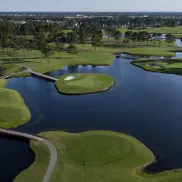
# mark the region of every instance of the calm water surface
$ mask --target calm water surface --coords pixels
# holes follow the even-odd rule
[[[96,67],[88,66],[79,66],[75,68],[65,68],[48,74],[55,77],[69,73],[103,73],[111,75],[115,78],[116,82],[114,86],[109,91],[98,94],[78,96],[66,96],[58,93],[53,83],[49,82],[45,80],[33,77],[21,78],[13,78],[9,80],[6,87],[19,91],[23,97],[32,114],[32,118],[30,122],[16,129],[22,131],[36,133],[53,130],[62,130],[70,132],[77,132],[89,130],[111,130],[125,133],[134,136],[148,146],[155,154],[158,162],[148,169],[153,172],[182,167],[182,114],[181,110],[182,106],[182,77],[174,75],[147,72],[130,64],[131,60],[123,59],[115,59],[114,63],[111,67],[100,66]],[[34,156],[29,147],[28,142],[24,141],[14,141],[1,136],[0,143],[1,148],[0,153],[0,158],[1,162],[0,169],[1,170],[0,181],[5,182],[9,182],[24,169],[28,167],[34,160]]]

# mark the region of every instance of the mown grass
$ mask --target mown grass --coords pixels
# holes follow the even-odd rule
[[[123,38],[120,38],[119,43],[120,45],[121,43],[123,47],[132,46],[146,47],[148,46],[153,47],[157,47],[159,48],[164,47],[168,47],[170,48],[175,47],[175,48],[179,46],[175,43],[177,42],[173,42],[172,44],[168,44],[165,40],[163,40],[160,42],[160,46],[159,47],[159,42],[157,41],[153,42],[155,41],[148,41],[148,44],[146,41],[142,41],[134,43],[135,42],[130,41],[129,43],[125,43],[124,45],[123,40]],[[108,44],[113,44],[117,45],[117,41],[113,38],[109,38],[109,40],[108,42],[108,38],[103,38],[103,41],[105,44],[110,43]],[[176,35],[178,35],[177,33]]]
[[[55,182],[59,181],[64,182],[121,182],[119,181],[128,182],[179,182],[182,177],[182,172],[170,171],[154,175],[148,175],[140,170],[136,173],[134,169],[151,161],[154,157],[153,153],[139,141],[132,137],[124,134],[106,131],[91,131],[82,133],[72,134],[59,131],[51,132],[42,133],[41,135],[49,139],[56,146],[58,153],[58,162],[51,178],[50,182]],[[33,182],[31,181],[41,182],[45,173],[39,171],[43,167],[48,166],[49,161],[47,160],[50,156],[45,148],[39,142],[32,141],[31,146],[34,150],[36,154],[36,160],[32,166],[20,174],[14,181],[17,182]]]
[[[149,33],[160,33],[165,34],[169,33],[176,34],[181,34],[182,32],[182,26],[178,26],[174,27],[160,27],[158,28],[146,27],[146,29],[140,30],[133,30],[125,28],[119,28],[117,29],[123,33],[125,33],[127,31],[132,31],[136,32],[143,31],[147,31]]]
[[[30,120],[31,116],[29,109],[28,109],[23,100],[23,99],[20,94],[16,91],[3,88],[1,88],[0,91],[0,100],[1,98],[0,105],[0,127],[5,128],[14,128],[25,123]]]
[[[6,79],[0,79],[0,88],[2,88],[6,85],[7,81]]]
[[[155,72],[166,73],[171,74],[182,75],[182,59],[178,58],[179,59],[172,59],[168,58],[162,59],[151,59],[143,58],[132,62],[133,65],[143,68],[145,70]]]
[[[114,83],[114,79],[112,76],[101,74],[90,74],[84,73],[86,74],[81,73],[78,73],[74,74],[64,75],[59,78],[59,80],[57,80],[55,84],[60,93],[67,94],[81,94],[92,93],[102,91],[104,91],[110,88]],[[76,77],[72,80],[66,81],[67,80],[63,80],[69,76],[74,76]]]
[[[174,35],[176,39],[181,39],[182,37],[182,33],[178,34],[172,34]]]
[[[77,44],[79,51],[78,55],[71,56],[67,54],[66,50],[59,53],[56,53],[48,59],[43,59],[41,53],[38,51],[33,50],[25,51],[21,51],[18,53],[14,53],[8,57],[3,51],[0,57],[0,68],[5,68],[4,75],[7,75],[13,72],[16,73],[19,67],[24,66],[28,67],[35,71],[40,73],[44,73],[54,71],[70,65],[90,65],[88,64],[97,65],[111,65],[113,62],[113,58],[114,58],[113,54],[117,52],[130,54],[137,55],[160,56],[170,57],[175,56],[175,51],[182,51],[182,49],[178,48],[174,45],[170,46],[166,46],[166,42],[162,42],[160,49],[156,42],[156,45],[151,45],[147,46],[146,43],[135,44],[131,43],[126,45],[122,44],[113,44],[115,43],[108,44],[104,44],[99,48],[95,52],[95,49],[89,44],[85,44],[84,46]],[[19,73],[13,76],[17,77],[24,76],[30,76],[26,73]]]
[[[175,56],[175,51],[179,50],[171,47],[168,47],[164,46],[163,48],[161,45],[160,49],[158,46],[147,46],[131,45],[127,46],[123,45],[105,44],[103,49],[106,51],[111,52],[115,51],[116,52],[130,54],[134,55],[147,56],[159,56],[170,57]]]
[[[2,57],[0,57],[0,68],[6,68],[3,74],[7,75],[13,72],[16,72],[20,66],[25,66],[30,68],[35,71],[42,73],[50,72],[51,71],[60,69],[66,66],[73,65],[79,65],[77,64],[84,65],[92,64],[97,65],[108,65],[112,64],[114,56],[112,54],[95,51],[92,50],[84,51],[81,50],[78,54],[79,55],[72,56],[68,55],[65,50],[59,53],[55,53],[51,58],[50,56],[49,60],[43,59],[41,53],[37,51],[27,51],[26,53],[20,52],[19,54],[15,54],[10,56]],[[18,76],[27,75],[26,73],[22,73],[19,75],[15,75]]]

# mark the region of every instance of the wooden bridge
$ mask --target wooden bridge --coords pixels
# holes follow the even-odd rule
[[[12,73],[6,76],[2,77],[0,77],[0,80],[2,78],[3,79],[7,79],[13,76],[13,75],[19,72],[25,72],[30,73],[35,76],[43,78],[54,82],[58,80],[59,79],[43,74],[39,73],[34,71],[29,68],[24,67],[20,67],[16,72],[16,73]]]
[[[58,80],[59,79],[46,75],[35,72],[30,69],[28,69],[27,72],[31,73],[31,74],[36,76],[39,77],[52,81],[54,81],[54,82]]]
[[[13,76],[15,74],[13,73],[12,73],[8,75],[3,77],[4,76],[0,77],[0,79],[7,79]]]

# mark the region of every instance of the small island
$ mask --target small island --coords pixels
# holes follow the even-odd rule
[[[88,94],[102,92],[108,90],[113,84],[114,86],[114,78],[111,76],[103,74],[93,74],[81,73],[77,73],[75,74],[63,75],[57,80],[55,84],[59,92],[63,94],[71,95],[75,95]]]
[[[144,70],[154,72],[164,73],[171,74],[182,75],[182,59],[180,58],[162,58],[158,59],[146,58],[141,58],[131,62],[131,64],[132,64],[141,68]]]
[[[30,112],[28,108],[25,104],[22,97],[21,96],[18,92],[13,90],[2,88],[0,88],[0,99],[1,97],[0,106],[0,127],[3,128],[14,128],[20,125],[24,124],[30,120],[31,116]],[[6,79],[5,81],[1,80],[1,82],[6,82]]]

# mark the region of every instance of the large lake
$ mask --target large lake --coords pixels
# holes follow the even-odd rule
[[[62,130],[70,132],[77,132],[89,130],[111,130],[125,133],[133,136],[140,140],[152,150],[157,157],[157,163],[152,166],[149,170],[153,172],[178,168],[182,168],[182,76],[147,72],[130,64],[131,60],[125,59],[115,59],[113,66],[100,66],[96,67],[88,66],[79,66],[75,68],[65,68],[48,74],[55,77],[69,73],[103,73],[111,75],[115,78],[116,82],[114,86],[109,91],[102,93],[90,95],[76,96],[67,96],[59,94],[53,83],[45,80],[34,77],[20,78],[10,78],[6,87],[19,91],[23,97],[32,114],[32,118],[30,122],[17,128],[17,130],[34,133],[53,130]],[[11,182],[15,176],[19,174],[24,169],[28,167],[33,161],[35,156],[29,147],[28,141],[17,141],[10,138],[5,138],[1,135],[0,144],[0,159],[1,163],[0,168],[1,173],[0,177],[0,181],[5,182]],[[181,56],[180,52],[178,55]]]

